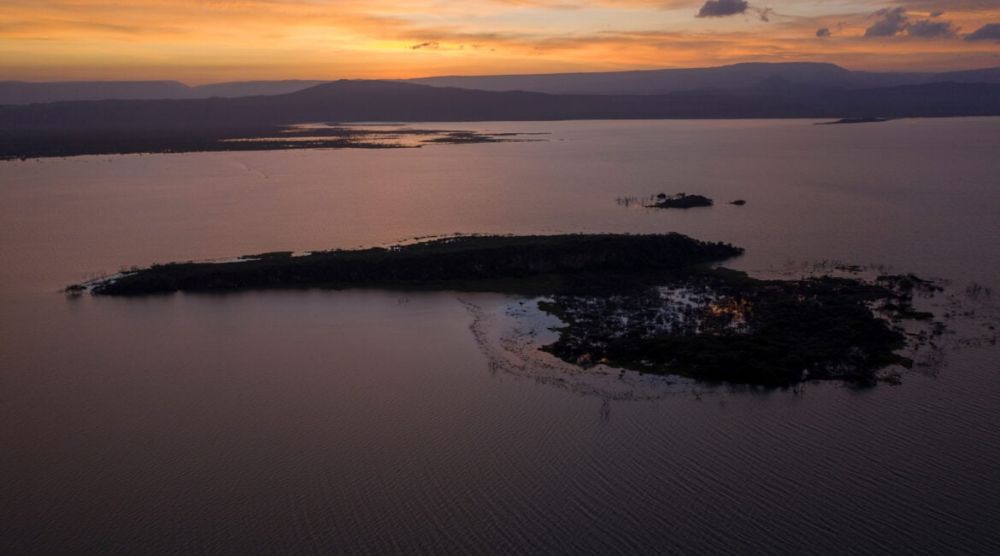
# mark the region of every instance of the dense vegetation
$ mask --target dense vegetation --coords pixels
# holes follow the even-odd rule
[[[618,284],[643,275],[677,271],[696,264],[718,261],[738,255],[743,250],[727,244],[702,242],[677,234],[658,235],[469,236],[445,239],[396,247],[318,252],[299,257],[281,253],[229,263],[178,263],[152,266],[96,285],[93,293],[108,295],[131,295],[185,291],[229,291],[259,288],[442,287],[492,291],[530,291],[553,293],[569,288],[586,288],[607,282]]]
[[[858,384],[872,384],[878,380],[878,371],[892,364],[907,366],[910,362],[895,353],[906,346],[906,336],[892,324],[892,319],[923,318],[923,314],[909,311],[912,291],[891,277],[876,283],[830,277],[793,281],[761,281],[730,271],[711,271],[691,275],[684,285],[700,293],[688,304],[666,302],[656,290],[634,291],[598,299],[579,296],[559,296],[541,306],[565,322],[559,340],[545,349],[570,362],[602,362],[650,373],[681,374],[708,381],[783,386],[811,379],[836,379]]]

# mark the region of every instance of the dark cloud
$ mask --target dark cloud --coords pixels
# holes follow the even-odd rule
[[[425,49],[438,49],[440,44],[436,41],[428,41],[410,46],[410,48],[414,50]]]
[[[977,30],[965,36],[965,40],[970,41],[995,41],[1000,42],[1000,23],[990,23],[984,25]]]
[[[817,29],[816,34],[817,37],[830,37],[832,33],[831,34],[831,30],[827,27],[825,27]]]
[[[908,19],[905,8],[899,7],[894,8],[887,8],[879,10],[873,14],[878,20],[866,30],[864,35],[866,38],[879,37],[890,37],[902,33],[907,27],[908,23]]]
[[[759,19],[764,22],[769,22],[771,17],[776,14],[771,7],[759,7],[751,5],[748,0],[706,0],[696,16],[700,18],[716,18],[751,13],[756,14]]]
[[[723,17],[745,13],[750,7],[749,2],[745,0],[707,0],[701,8],[696,16],[700,18],[711,17]]]
[[[944,13],[939,11],[931,13],[933,19],[911,20],[904,7],[881,9],[872,15],[877,19],[865,32],[864,36],[868,38],[879,37],[891,37],[904,34],[910,37],[925,39],[939,39],[956,37],[958,33],[958,28],[954,26],[952,22],[938,19]]]
[[[921,38],[948,38],[956,36],[958,31],[950,21],[944,21],[919,20],[912,23],[907,26],[906,31],[908,35]]]

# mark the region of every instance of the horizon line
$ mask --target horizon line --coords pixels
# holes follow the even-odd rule
[[[831,66],[851,72],[862,73],[917,74],[929,75],[1000,69],[1000,65],[988,66],[976,66],[965,69],[931,70],[918,71],[901,69],[873,70],[864,69],[858,70],[834,62],[804,61],[769,62],[750,61],[714,65],[659,67],[635,69],[552,72],[464,74],[460,73],[446,74],[434,74],[412,77],[389,77],[381,78],[359,77],[308,78],[304,77],[272,78],[251,78],[240,80],[210,81],[188,81],[172,78],[150,79],[50,79],[42,80],[0,79],[0,83],[44,84],[49,83],[175,83],[191,88],[214,85],[241,83],[317,82],[354,81],[411,81],[425,79],[520,77],[637,73],[678,70],[702,70],[757,65],[787,66],[794,65]]]

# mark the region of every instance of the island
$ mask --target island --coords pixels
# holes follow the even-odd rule
[[[463,236],[430,240],[404,245],[353,250],[319,251],[296,257],[288,251],[241,257],[238,261],[172,263],[126,272],[93,285],[92,292],[99,295],[142,295],[176,292],[219,292],[271,288],[322,288],[339,289],[356,287],[425,288],[548,294],[569,291],[615,289],[619,283],[642,282],[685,274],[694,266],[721,261],[741,254],[743,250],[730,244],[699,241],[680,234],[631,235],[602,234],[537,236]]]
[[[709,207],[713,205],[713,200],[702,195],[688,194],[682,192],[674,195],[668,195],[664,193],[658,194],[654,199],[653,205],[648,205],[653,208],[671,208],[686,209],[700,207]]]
[[[743,249],[726,243],[706,242],[673,233],[641,235],[595,234],[588,235],[460,236],[386,247],[314,252],[298,256],[291,252],[271,252],[224,262],[190,262],[156,265],[66,289],[76,294],[88,289],[99,296],[131,296],[180,292],[221,293],[252,289],[299,288],[359,288],[424,289],[501,292],[539,298],[538,307],[562,321],[557,341],[543,348],[558,358],[584,367],[601,364],[648,373],[682,375],[705,381],[768,386],[787,386],[810,380],[837,380],[862,386],[898,380],[898,372],[912,363],[900,353],[910,341],[900,322],[934,319],[913,307],[914,294],[934,290],[934,284],[911,275],[881,276],[874,280],[828,276],[795,280],[762,280],[717,265],[742,253]]]

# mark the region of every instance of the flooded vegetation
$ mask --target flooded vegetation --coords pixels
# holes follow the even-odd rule
[[[687,209],[714,206],[714,200],[704,195],[680,192],[672,195],[662,193],[642,197],[638,196],[622,196],[616,197],[616,205],[626,208],[673,209]],[[748,202],[743,199],[737,199],[726,204],[737,206],[744,206]]]
[[[790,391],[800,395],[808,389],[844,385],[860,393],[879,383],[894,385],[941,375],[955,357],[972,350],[997,346],[1000,309],[991,299],[992,289],[976,283],[960,286],[941,279],[927,280],[908,274],[887,274],[885,267],[822,261],[803,266],[758,272],[771,278],[751,278],[726,270],[702,272],[683,281],[627,291],[538,297],[533,299],[513,298],[501,305],[462,300],[474,319],[469,328],[494,371],[605,400],[654,400],[679,396],[716,396],[720,393]],[[767,361],[772,367],[752,373],[734,372],[748,360],[762,358],[762,349],[750,351],[747,346],[770,341],[759,334],[761,312],[747,296],[737,297],[723,288],[726,276],[745,282],[812,290],[818,296],[833,292],[833,287],[865,292],[860,299],[877,323],[886,340],[897,345],[882,368],[864,366],[862,347],[876,344],[861,336],[849,337],[847,328],[831,329],[829,337],[811,329],[804,338],[794,338],[795,331],[783,331],[782,336],[816,346],[813,336],[832,343],[846,339],[859,344],[839,353],[828,352],[824,372],[806,371],[788,383],[770,376],[778,357]],[[678,364],[647,358],[641,361],[609,358],[608,345],[631,347],[671,337],[693,343],[706,336],[715,336],[720,345],[735,335],[746,340],[738,348],[746,358],[721,369],[727,378],[713,377]],[[698,349],[680,355],[703,357],[711,353]],[[786,318],[799,319],[797,308]],[[847,363],[833,363],[842,355]]]
[[[882,277],[873,282],[828,276],[799,280],[759,280],[739,272],[720,270],[693,273],[681,281],[662,286],[598,296],[558,296],[538,304],[565,323],[556,342],[544,348],[564,360],[583,365],[602,364],[657,374],[676,374],[707,381],[784,387],[808,380],[837,380],[862,385],[898,381],[898,372],[882,372],[889,367],[910,368],[913,362],[897,353],[908,346],[906,331],[898,323],[905,319],[932,320],[934,315],[913,310],[914,277]],[[921,289],[934,287],[921,281]],[[934,328],[935,335],[944,331]]]
[[[353,124],[326,123],[292,125],[281,129],[278,135],[266,137],[243,137],[223,139],[221,143],[251,143],[268,149],[321,148],[416,148],[430,144],[464,144],[510,142],[538,141],[537,136],[544,133],[520,133],[514,132],[492,133],[484,131],[423,128],[399,124]]]

